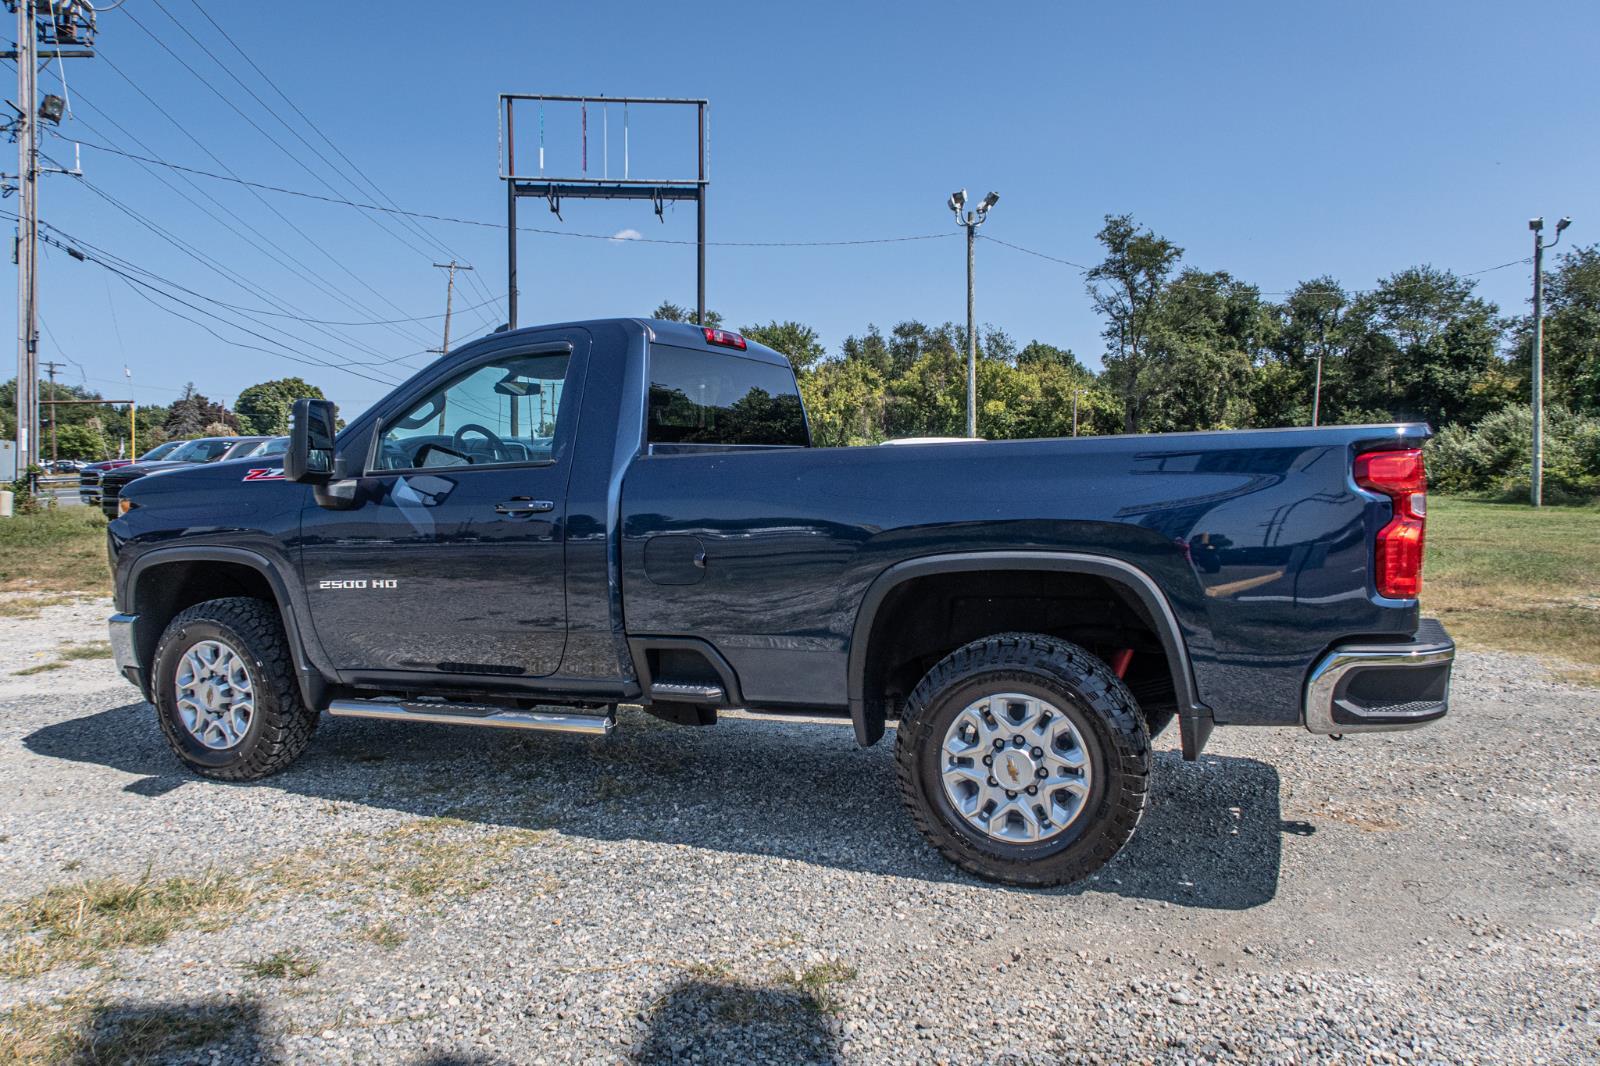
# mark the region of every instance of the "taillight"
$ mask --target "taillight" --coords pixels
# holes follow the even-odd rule
[[[1393,517],[1377,534],[1375,549],[1375,584],[1380,595],[1400,599],[1417,598],[1421,588],[1426,510],[1426,477],[1422,452],[1419,448],[1362,453],[1355,458],[1353,477],[1360,487],[1389,497],[1393,503]]]
[[[708,327],[704,327],[703,331],[706,342],[710,344],[729,347],[739,350],[746,350],[747,346],[746,340],[738,333]]]

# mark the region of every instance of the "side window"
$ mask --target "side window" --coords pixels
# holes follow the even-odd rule
[[[543,462],[553,460],[553,444],[570,356],[565,352],[504,356],[471,368],[428,394],[402,416],[389,421],[381,438],[375,468],[389,470]]]
[[[656,344],[651,350],[648,414],[648,442],[674,444],[767,445],[807,446],[808,442],[803,409],[792,372],[788,368],[729,354],[712,353]]]

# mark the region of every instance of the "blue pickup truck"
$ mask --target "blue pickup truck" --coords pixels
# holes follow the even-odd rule
[[[457,348],[336,433],[331,404],[300,400],[284,456],[202,466],[130,483],[109,530],[117,613],[109,625],[119,670],[145,693],[176,756],[206,777],[249,781],[285,768],[304,750],[321,715],[607,734],[622,702],[681,725],[712,725],[720,710],[838,716],[869,746],[895,723],[899,784],[914,823],[949,860],[982,877],[1023,885],[1066,884],[1102,866],[1129,839],[1148,804],[1154,735],[1176,723],[1185,758],[1196,759],[1215,726],[1290,726],[1329,735],[1415,727],[1445,715],[1454,646],[1438,623],[1418,614],[1426,493],[1421,424],[816,449],[787,359],[729,331],[621,318],[501,332]]]

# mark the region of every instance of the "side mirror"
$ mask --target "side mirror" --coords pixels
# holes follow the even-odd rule
[[[284,476],[286,480],[303,483],[320,484],[328,482],[333,475],[336,426],[335,406],[331,401],[307,398],[294,401],[291,413],[288,445],[283,457]]]

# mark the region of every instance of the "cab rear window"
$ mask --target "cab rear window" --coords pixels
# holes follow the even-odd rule
[[[648,439],[651,444],[805,446],[809,443],[803,408],[791,369],[722,352],[713,353],[657,344],[651,350],[648,414]]]

